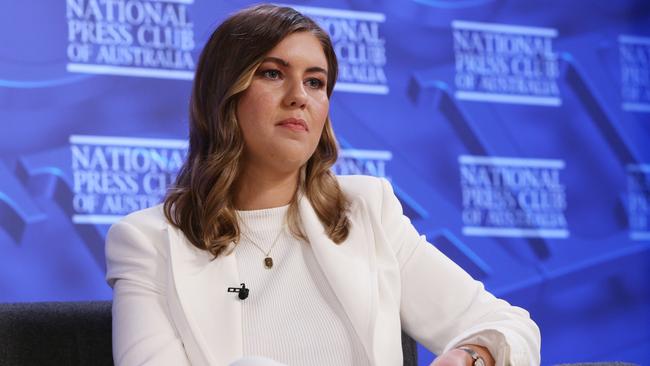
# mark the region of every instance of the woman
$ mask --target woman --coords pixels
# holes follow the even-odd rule
[[[227,365],[246,356],[260,356],[290,365],[401,365],[401,329],[439,356],[433,365],[539,365],[539,331],[526,312],[496,298],[415,232],[386,180],[362,176],[334,177],[329,169],[337,159],[337,147],[328,114],[329,102],[337,75],[337,64],[330,39],[313,21],[290,8],[263,5],[245,9],[227,19],[212,35],[199,58],[191,102],[189,156],[163,205],[133,213],[112,227],[107,238],[107,280],[113,288],[114,358],[117,365]]]

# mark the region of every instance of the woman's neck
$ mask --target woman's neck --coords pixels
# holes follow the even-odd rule
[[[236,183],[235,196],[235,208],[239,210],[250,210],[270,208],[283,206],[289,204],[294,197],[298,182],[298,172],[288,173],[281,173],[273,172],[263,169],[244,169]]]

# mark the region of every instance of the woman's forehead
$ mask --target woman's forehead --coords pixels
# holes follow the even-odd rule
[[[284,61],[286,67],[298,66],[313,67],[320,67],[327,70],[327,59],[321,43],[317,37],[310,32],[296,32],[287,36],[281,41],[270,51],[265,56],[265,60],[271,59]]]

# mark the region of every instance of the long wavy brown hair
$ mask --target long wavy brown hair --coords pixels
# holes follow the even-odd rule
[[[331,96],[338,73],[338,65],[330,38],[314,21],[291,8],[268,5],[258,5],[238,12],[226,19],[213,33],[201,53],[196,70],[190,105],[190,129],[188,157],[164,200],[164,213],[168,220],[182,231],[194,246],[208,251],[216,257],[230,253],[233,244],[239,242],[240,232],[234,201],[235,185],[241,169],[244,141],[235,113],[238,99],[251,83],[254,74],[264,56],[288,35],[297,32],[311,32],[321,43],[328,65],[327,96]],[[303,192],[313,207],[329,238],[339,244],[348,236],[350,224],[347,215],[348,202],[330,169],[338,157],[337,143],[328,115],[316,150],[302,168],[298,187],[289,206],[287,219],[291,232],[299,238],[306,239],[300,225],[297,201],[298,192]]]

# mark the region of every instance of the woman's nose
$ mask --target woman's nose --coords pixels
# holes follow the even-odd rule
[[[284,103],[287,107],[304,109],[306,107],[307,99],[307,95],[305,87],[300,79],[299,81],[291,82],[288,86],[284,100]]]

